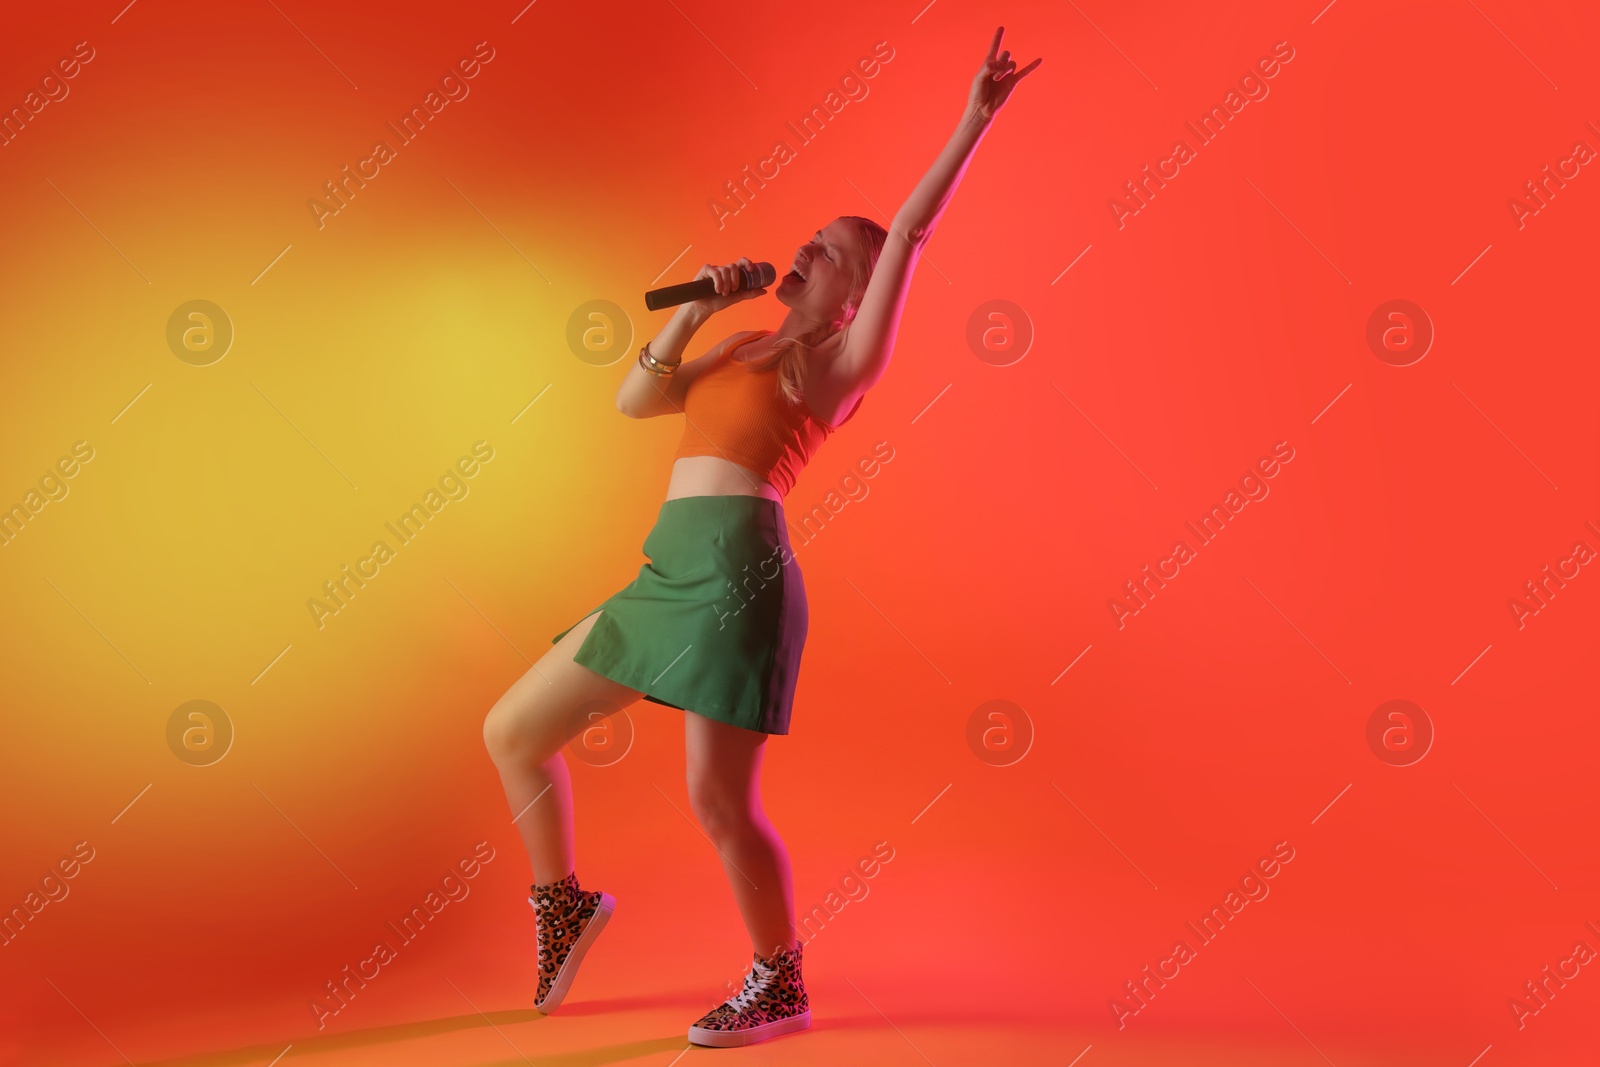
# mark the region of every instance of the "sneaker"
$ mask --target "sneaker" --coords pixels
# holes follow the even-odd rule
[[[755,955],[741,992],[708,1013],[688,1029],[688,1041],[700,1045],[722,1047],[744,1046],[810,1027],[809,1003],[801,975],[801,944],[791,950],[780,952],[770,959]]]
[[[580,890],[575,873],[560,881],[534,887],[529,902],[535,909],[537,928],[539,980],[534,1008],[545,1014],[553,1012],[563,1000],[585,955],[605,926],[615,907],[614,897],[602,892]]]

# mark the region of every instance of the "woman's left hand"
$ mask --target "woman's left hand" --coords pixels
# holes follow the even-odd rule
[[[1018,70],[1009,50],[999,51],[1004,29],[1002,25],[997,29],[981,69],[974,78],[968,102],[968,112],[986,122],[991,120],[1004,104],[1019,81],[1042,63],[1042,58],[1037,58],[1025,68]]]

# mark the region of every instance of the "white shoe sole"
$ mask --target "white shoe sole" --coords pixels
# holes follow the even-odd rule
[[[694,1025],[689,1028],[688,1039],[691,1043],[715,1047],[737,1047],[755,1043],[810,1027],[810,1010],[799,1014],[759,1025],[748,1029],[732,1031],[723,1031],[704,1029]]]
[[[561,1004],[573,981],[585,955],[607,923],[615,907],[615,899],[610,895],[602,892],[598,907],[572,947],[558,972],[549,991],[543,1001],[535,1003],[534,1008],[544,1014],[549,1015]]]

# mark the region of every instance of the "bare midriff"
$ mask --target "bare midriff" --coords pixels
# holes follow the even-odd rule
[[[676,460],[673,465],[666,495],[667,500],[692,496],[737,495],[753,495],[765,497],[781,504],[782,498],[777,489],[754,471],[737,463],[715,456],[687,456]]]
[[[672,468],[666,499],[707,495],[754,495],[773,500],[781,505],[784,500],[779,491],[754,470],[718,456],[689,456],[677,459]],[[743,345],[735,358],[746,361],[758,358],[771,349],[771,339],[761,338]],[[825,367],[836,352],[838,334],[828,338],[813,354],[812,358],[818,366]],[[818,390],[820,385],[813,385],[813,390]]]

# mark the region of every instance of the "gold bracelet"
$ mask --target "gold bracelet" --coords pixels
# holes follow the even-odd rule
[[[670,363],[665,363],[656,359],[649,351],[647,342],[641,349],[638,362],[641,368],[652,375],[659,376],[671,375],[681,361]]]

